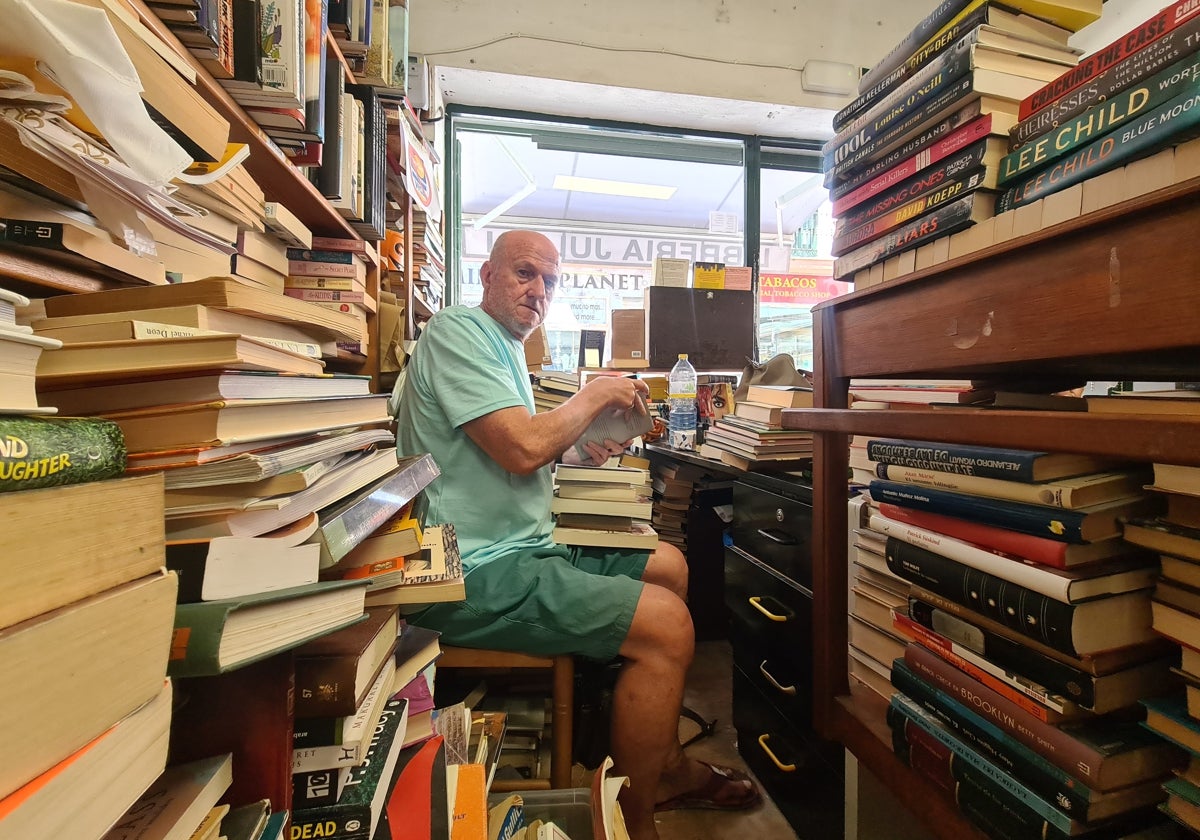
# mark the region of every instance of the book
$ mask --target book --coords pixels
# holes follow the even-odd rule
[[[227,840],[259,840],[263,837],[271,811],[271,804],[269,800],[262,800],[231,808],[228,812],[220,821],[220,831]]]
[[[1148,482],[1146,471],[1128,470],[1089,474],[1042,482],[1023,482],[893,464],[877,464],[867,461],[863,466],[874,471],[877,477],[888,481],[928,487],[990,498],[1069,509],[1075,509],[1117,500],[1145,496],[1144,487]]]
[[[313,238],[310,230],[286,206],[279,202],[270,201],[263,204],[263,219],[268,228],[285,243],[296,247],[307,248],[311,247]]]
[[[1006,187],[1016,180],[1042,168],[1102,134],[1113,130],[1135,118],[1140,114],[1186,92],[1192,82],[1195,56],[1188,56],[1181,61],[1169,66],[1154,76],[1125,89],[1073,118],[1064,120],[1040,137],[1032,138],[1000,161],[996,185]]]
[[[169,766],[104,836],[104,840],[140,840],[144,838],[160,838],[164,840],[188,840],[232,782],[232,756],[228,752],[205,759]]]
[[[162,481],[159,475],[121,478],[10,494],[4,497],[6,527],[0,531],[0,574],[5,582],[6,597],[0,600],[0,628],[8,627],[156,572],[163,564]],[[85,555],[88,563],[78,562]]]
[[[327,505],[319,511],[319,528],[311,540],[322,548],[321,564],[323,569],[328,568],[340,561],[355,547],[381,526],[439,475],[440,471],[429,454],[401,458],[395,469],[387,475],[355,492]]]
[[[1140,49],[1117,64],[1104,70],[1087,83],[1061,96],[1012,127],[1010,134],[1012,149],[1018,149],[1033,139],[1043,135],[1088,109],[1103,102],[1132,85],[1137,84],[1171,64],[1188,58],[1194,51],[1195,40],[1200,34],[1200,20],[1193,16],[1155,41],[1152,49]]]
[[[370,588],[367,597],[368,605],[397,604],[404,606],[437,602],[463,600],[466,596],[462,562],[452,524],[426,527],[421,552],[405,559],[401,580],[390,585],[382,584]]]
[[[600,501],[563,498],[556,495],[552,500],[550,509],[553,514],[566,513],[601,514],[617,516],[625,516],[648,521],[652,512],[652,504],[649,498],[641,497],[637,500],[629,502],[613,501]]]
[[[1145,112],[1139,117],[1095,139],[1047,167],[1014,182],[997,199],[996,208],[998,213],[1020,207],[1118,166],[1147,155],[1165,146],[1181,143],[1197,135],[1200,130],[1200,114],[1194,106],[1200,97],[1200,82],[1193,80],[1186,91]]]
[[[408,686],[441,656],[440,632],[414,624],[406,624],[401,631],[394,653],[394,659],[396,663],[396,673],[394,684],[398,687]]]
[[[1125,541],[1163,554],[1176,556],[1200,563],[1200,530],[1170,523],[1161,519],[1141,518],[1132,518],[1124,523],[1122,536]]]
[[[634,501],[641,495],[646,495],[646,485],[622,485],[613,483],[595,482],[578,482],[560,481],[558,485],[558,494],[564,498],[622,501]]]
[[[126,463],[126,447],[120,428],[112,422],[98,419],[15,416],[0,416],[0,492],[54,487],[102,480],[118,476],[124,471]]]
[[[996,553],[961,540],[915,526],[892,520],[882,515],[874,514],[869,517],[870,527],[877,532],[939,555],[958,564],[986,573],[1064,603],[1072,604],[1104,596],[1152,588],[1160,570],[1153,558],[1132,554],[1068,570],[1053,568]]]
[[[38,364],[39,384],[48,389],[89,383],[131,381],[173,374],[178,375],[228,369],[259,370],[304,374],[319,374],[324,369],[321,361],[246,337],[218,334],[165,339],[137,339],[120,341],[86,342],[66,345],[52,354],[43,355]]]
[[[1156,594],[1152,605],[1152,623],[1155,631],[1181,644],[1192,646],[1200,645],[1200,616],[1186,609],[1174,606]]]
[[[1050,726],[1035,719],[976,681],[958,674],[953,667],[919,646],[909,645],[903,658],[893,663],[892,678],[896,688],[961,733],[973,732],[973,743],[992,743],[995,754],[1028,757],[1028,753],[1013,752],[1013,743],[1021,745],[1067,775],[1059,783],[1069,791],[1084,786],[1095,791],[1108,792],[1162,776],[1181,763],[1179,751],[1132,720],[1118,721],[1099,719],[1061,727]]]
[[[967,567],[933,552],[890,536],[887,541],[886,558],[889,569],[898,576],[941,595],[1062,652],[1076,656],[1143,643],[1155,638],[1150,623],[1150,591],[1145,589],[1102,597],[1079,603],[1067,603],[1007,581],[999,576]]]
[[[1175,683],[1168,668],[1174,658],[1162,656],[1162,652],[1147,651],[1145,660],[1106,674],[1094,675],[1080,663],[1075,664],[992,630],[979,621],[974,623],[946,612],[913,595],[907,598],[907,610],[910,620],[946,639],[949,644],[968,649],[985,658],[994,666],[1019,675],[1071,700],[1083,708],[1101,715],[1130,706],[1141,697],[1162,692]]]
[[[419,522],[413,515],[413,502],[410,501],[379,528],[360,543],[343,558],[339,561],[338,568],[347,569],[364,566],[384,560],[404,557],[420,550],[422,543],[422,530]]]
[[[619,444],[623,444],[650,431],[653,427],[653,421],[644,398],[639,394],[637,407],[625,410],[617,410],[605,409],[595,416],[575,444],[575,448],[581,459],[588,460],[590,456],[585,446],[589,442],[604,445],[606,440],[612,440]]]
[[[386,423],[389,417],[384,394],[324,399],[286,400],[278,399],[225,399],[203,404],[161,405],[105,413],[105,417],[115,422],[120,428],[130,452],[145,452],[185,448],[202,444],[214,445],[240,443],[311,434],[334,429]]]
[[[389,698],[371,735],[366,761],[351,769],[343,794],[332,804],[294,808],[292,816],[292,826],[298,837],[304,835],[334,838],[371,837],[382,819],[384,805],[393,787],[393,776],[398,765],[407,722],[407,700]]]
[[[870,438],[866,444],[868,458],[875,462],[1016,481],[1037,482],[1110,470],[1119,464],[1115,460],[1089,455],[1029,451],[961,444],[878,438]]]
[[[1104,47],[1082,58],[1077,66],[1026,96],[1020,103],[1019,118],[1023,120],[1050,104],[1056,99],[1092,80],[1103,71],[1118,64],[1130,55],[1146,47],[1195,15],[1200,11],[1190,0],[1179,0]]]
[[[834,264],[834,276],[840,278],[872,265],[888,257],[916,247],[934,239],[948,235],[992,217],[995,211],[995,196],[990,193],[977,191],[968,193],[884,234],[878,238],[838,257]]]
[[[302,645],[295,652],[296,695],[295,712],[297,718],[329,718],[353,715],[360,705],[386,660],[390,659],[399,634],[398,615],[393,607],[370,607],[365,620]]]
[[[1065,542],[1079,543],[1103,540],[1121,535],[1120,518],[1143,515],[1155,509],[1157,500],[1148,497],[1118,500],[1072,510],[1039,506],[887,481],[875,480],[869,485],[872,498],[878,502],[974,520],[986,524]]]
[[[749,386],[746,399],[751,402],[767,405],[779,406],[785,408],[796,408],[813,407],[813,393],[812,388],[793,386],[753,385]]]
[[[1200,587],[1200,563],[1164,554],[1159,557],[1164,579],[1186,585],[1195,588]]]
[[[436,735],[428,740],[402,750],[393,771],[389,793],[372,840],[399,840],[410,837],[424,837],[446,840],[450,838],[450,804],[446,766],[446,753],[442,736]]]
[[[271,497],[293,494],[312,487],[319,480],[350,458],[349,453],[343,453],[256,481],[237,484],[219,483],[190,487],[173,486],[165,492],[165,500],[168,516],[176,513],[185,514],[204,511],[243,510],[259,505],[270,505],[278,502],[267,501]]]
[[[487,768],[481,763],[448,764],[447,770],[456,777],[454,804],[451,820],[452,831],[451,836],[452,840],[488,840],[487,829]]]
[[[105,341],[171,339],[218,334],[213,331],[206,331],[193,327],[132,319],[99,322],[66,327],[47,328],[39,326],[38,335],[59,340],[68,346],[78,343]],[[321,347],[318,343],[289,341],[274,338],[251,335],[247,337],[264,344],[314,359],[320,359],[322,355]]]
[[[35,384],[37,366],[44,350],[56,350],[63,345],[56,339],[31,334],[5,324],[0,324],[0,414],[54,414],[54,408],[39,405]]]
[[[365,586],[355,581],[326,581],[310,585],[223,600],[179,605],[176,611],[168,671],[173,676],[199,676],[216,674],[262,659],[358,621],[364,617]]]
[[[931,735],[955,757],[947,762],[947,771],[961,782],[971,779],[974,773],[979,783],[988,784],[1007,795],[1010,806],[1016,809],[1031,811],[1032,823],[1041,822],[1042,835],[1055,836],[1048,833],[1055,830],[1070,835],[1084,834],[1087,830],[1084,824],[1116,817],[1133,810],[1155,804],[1162,799],[1161,778],[1154,778],[1106,795],[1089,797],[1087,802],[1078,804],[1067,801],[1071,808],[1063,808],[1063,799],[1056,799],[1056,794],[1047,792],[1037,783],[1027,782],[1008,768],[996,764],[990,757],[959,738],[954,730],[920,705],[902,694],[892,696],[886,717],[893,730],[907,731],[914,725]]]
[[[394,473],[396,466],[394,450],[380,449],[356,454],[345,459],[309,488],[264,504],[239,509],[171,516],[166,523],[167,539],[174,542],[208,539],[221,536],[256,537],[278,529],[318,512],[318,525],[307,541],[317,545],[321,534],[320,511],[384,480]]]
[[[157,572],[100,592],[0,630],[0,709],[0,735],[11,748],[0,769],[0,797],[5,797],[43,773],[161,692],[177,585],[172,574]],[[88,704],[75,703],[75,686],[88,685]],[[29,662],[38,662],[38,679],[30,679]]]
[[[649,524],[642,522],[633,522],[626,528],[611,527],[607,528],[585,528],[567,527],[557,523],[551,534],[552,540],[558,544],[637,549],[652,551],[657,547],[659,540],[658,534]]]
[[[317,523],[315,513],[283,528],[258,537],[218,537],[208,540],[169,544],[166,549],[166,567],[177,573],[179,580],[178,603],[220,600],[315,583],[318,579],[319,548],[302,543],[315,531]]]
[[[393,682],[395,671],[395,661],[388,657],[353,715],[345,718],[333,718],[337,723],[332,734],[336,743],[324,744],[302,743],[311,740],[309,729],[303,725],[294,730],[293,773],[356,766],[366,760],[371,736],[376,728],[386,703],[393,693]]]
[[[1146,710],[1146,715],[1143,725],[1149,730],[1156,733],[1176,745],[1193,754],[1200,752],[1200,723],[1188,715],[1184,695],[1178,692],[1169,695],[1141,700]],[[1185,761],[1180,761],[1177,766],[1181,766]]]
[[[258,318],[301,324],[330,338],[357,341],[363,338],[359,321],[347,315],[265,290],[255,289],[225,278],[210,278],[199,281],[172,285],[99,291],[84,295],[62,295],[45,299],[47,317],[60,317],[122,312],[133,310],[197,305],[226,310]]]
[[[31,251],[38,255],[51,253],[50,260],[63,262],[123,281],[150,284],[161,284],[166,282],[163,263],[156,259],[141,257],[106,238],[98,237],[74,223],[3,217],[0,221],[0,239],[7,247]]]
[[[98,837],[103,828],[113,825],[162,772],[166,765],[173,696],[171,681],[160,680],[154,696],[82,746],[68,754],[36,778],[0,799],[0,831],[13,838],[56,837]]]

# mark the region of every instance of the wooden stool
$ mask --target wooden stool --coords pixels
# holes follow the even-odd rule
[[[514,670],[553,670],[552,701],[550,787],[556,789],[570,788],[572,771],[574,668],[573,656],[567,655],[545,657],[504,651],[443,646],[441,655],[437,662],[437,668]],[[539,787],[538,780],[521,781],[514,789],[529,789]],[[494,785],[493,790],[501,790],[500,785]]]

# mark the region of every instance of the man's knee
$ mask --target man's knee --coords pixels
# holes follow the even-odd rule
[[[686,600],[688,588],[688,579],[689,571],[686,558],[676,546],[666,543],[660,543],[647,565],[647,579],[672,591],[682,599]]]
[[[661,587],[649,585],[643,589],[626,642],[622,649],[622,654],[634,658],[646,655],[666,657],[686,667],[691,662],[694,651],[695,637],[691,616],[686,604],[672,593]]]

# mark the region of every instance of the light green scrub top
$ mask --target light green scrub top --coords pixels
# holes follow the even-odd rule
[[[422,522],[429,524],[453,522],[466,572],[515,549],[552,545],[550,505],[553,493],[549,464],[526,476],[511,474],[484,453],[460,428],[463,424],[499,409],[520,406],[535,412],[522,343],[478,307],[453,306],[440,311],[426,325],[408,364],[397,410],[397,449],[400,456],[430,452],[442,473],[425,491],[416,511]]]

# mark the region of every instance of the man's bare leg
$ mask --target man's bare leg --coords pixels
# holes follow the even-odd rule
[[[686,559],[680,550],[672,544],[662,542],[649,558],[642,579],[646,582],[667,588],[685,602],[687,601],[688,578],[688,568]]]
[[[653,814],[658,798],[660,777],[669,759],[679,750],[678,721],[686,673],[694,652],[694,633],[689,612],[681,599],[663,587],[648,584],[643,588],[628,635],[620,650],[624,660],[614,690],[612,725],[612,750],[617,772],[630,777],[630,786],[622,791],[620,800],[631,840],[658,840]]]

